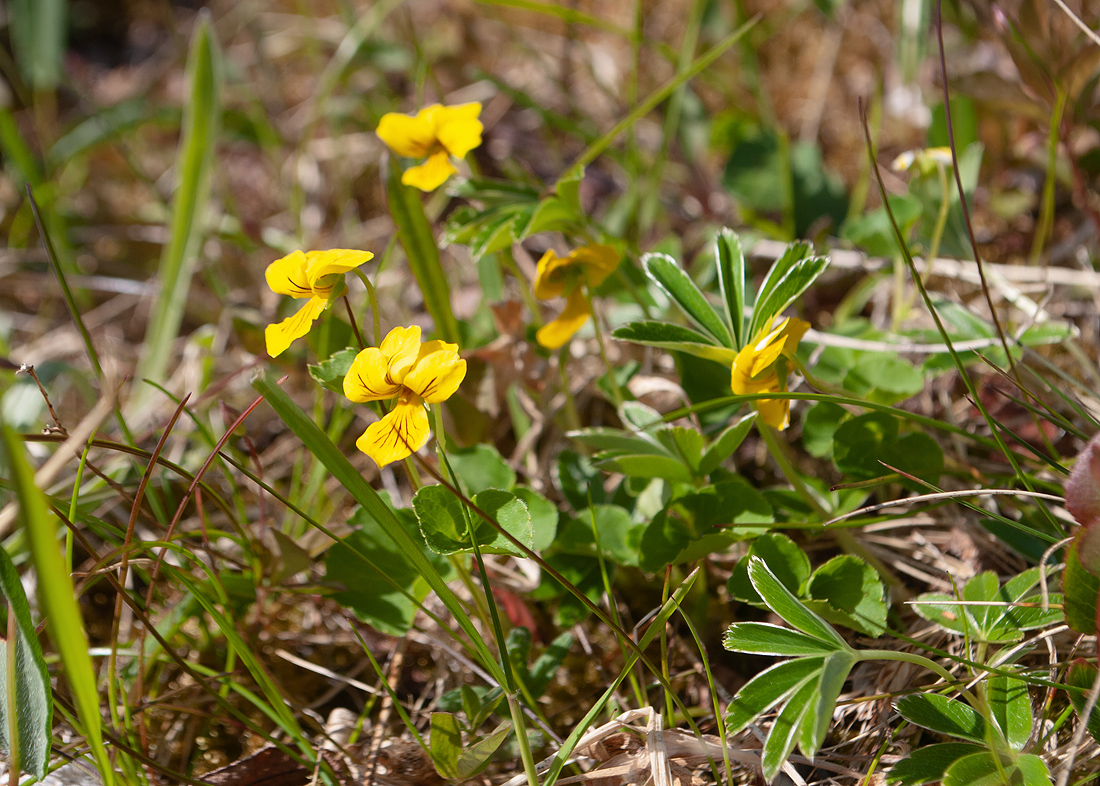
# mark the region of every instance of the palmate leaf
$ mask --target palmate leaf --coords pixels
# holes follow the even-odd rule
[[[754,556],[750,558],[748,569],[750,581],[766,605],[774,612],[795,628],[830,645],[830,649],[852,651],[830,624],[808,608],[776,578],[762,559]]]
[[[761,655],[784,656],[810,656],[827,655],[838,650],[834,646],[817,638],[798,631],[768,623],[756,622],[731,623],[723,639],[723,646],[730,651]]]
[[[708,333],[720,346],[733,347],[729,331],[721,317],[688,275],[671,257],[665,254],[654,253],[645,255],[642,259],[643,267],[648,275],[683,311],[696,325]]]
[[[762,284],[754,309],[748,336],[753,336],[766,325],[771,318],[785,309],[807,289],[827,267],[829,263],[828,258],[810,256],[812,250],[808,243],[797,242],[789,245],[783,254],[771,267]]]
[[[1021,680],[1001,675],[994,675],[987,679],[987,700],[993,721],[997,724],[1012,750],[1020,751],[1024,748],[1031,734],[1033,725],[1033,714],[1027,683]]]
[[[911,694],[899,700],[896,705],[897,711],[908,721],[938,733],[982,744],[986,743],[987,725],[981,714],[968,705],[960,701],[936,694]]]
[[[984,751],[983,747],[968,743],[942,743],[917,748],[905,759],[897,763],[886,775],[887,782],[900,781],[903,786],[918,786],[925,783],[942,780],[944,773],[956,761],[963,757]]]
[[[736,734],[745,728],[761,715],[789,698],[810,680],[816,681],[824,664],[824,658],[800,658],[776,664],[757,675],[740,689],[728,706],[725,720],[728,734]]]
[[[802,685],[780,711],[765,742],[762,754],[762,771],[766,780],[771,781],[777,774],[798,741],[803,723],[811,712],[819,685],[818,680],[811,679]]]

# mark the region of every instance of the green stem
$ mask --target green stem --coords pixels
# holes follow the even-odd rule
[[[606,369],[612,392],[616,409],[622,408],[624,398],[613,368],[610,363],[607,355],[599,319],[594,309],[589,287],[585,285],[583,291],[592,319],[600,355]]]
[[[1048,143],[1047,169],[1043,192],[1041,211],[1030,254],[1031,265],[1038,265],[1047,238],[1051,231],[1053,221],[1056,178],[1057,153],[1059,130],[1066,105],[1067,93],[1059,87],[1051,116]]]
[[[521,296],[532,316],[532,321],[536,326],[541,327],[543,323],[538,302],[531,289],[527,278],[523,274],[509,249],[504,249],[499,253],[506,266],[519,283]]]
[[[855,653],[859,661],[876,660],[901,661],[920,666],[938,675],[950,686],[958,682],[957,678],[948,671],[931,659],[909,652],[889,650],[857,650]],[[960,689],[960,694],[968,700],[972,706],[979,706],[977,698],[968,690]]]
[[[355,267],[354,271],[364,284],[367,294],[372,313],[373,327],[373,345],[378,346],[382,340],[380,324],[380,316],[378,305],[376,290],[364,272]]]
[[[790,459],[786,443],[779,440],[776,430],[757,420],[758,430],[781,473],[791,484],[795,491],[814,512],[824,520],[829,518],[830,514],[805,483]]]

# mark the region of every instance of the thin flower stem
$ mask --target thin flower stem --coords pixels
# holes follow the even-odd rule
[[[347,295],[343,295],[342,299],[345,305],[350,322],[360,350],[365,349],[366,345],[361,334]]]
[[[380,322],[380,315],[379,311],[376,291],[369,279],[360,269],[356,268],[354,271],[364,284],[366,290],[372,313],[373,327],[374,346],[377,346],[382,341]]]
[[[590,288],[585,284],[583,291],[592,320],[601,358],[606,369],[616,409],[621,408],[624,398],[613,368],[608,358],[602,335],[602,331],[598,315],[594,311]]]
[[[499,253],[507,268],[513,275],[519,283],[520,295],[532,316],[532,323],[541,328],[543,322],[538,302],[533,293],[527,278],[523,274],[509,249],[504,249]]]
[[[570,388],[570,381],[566,369],[566,363],[569,343],[567,342],[558,353],[558,368],[561,381],[562,391],[565,397],[563,412],[566,424],[567,430],[577,430],[581,428],[581,423],[575,401]]]
[[[948,687],[959,680],[947,670],[934,661],[923,656],[903,651],[885,650],[857,650],[856,654],[859,661],[877,660],[900,661],[911,663],[922,667],[938,675],[946,682]],[[965,689],[960,689],[960,694],[968,700],[975,707],[980,706],[977,698],[969,691]]]

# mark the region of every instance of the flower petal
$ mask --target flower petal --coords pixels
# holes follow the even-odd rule
[[[603,244],[591,244],[577,249],[570,256],[574,263],[582,266],[585,270],[588,286],[595,287],[602,283],[619,265],[621,258],[618,252],[611,246]]]
[[[363,350],[357,355],[344,379],[343,386],[344,395],[352,401],[361,403],[369,401],[395,398],[401,391],[401,386],[388,379],[388,366],[385,356],[380,349],[372,347]]]
[[[802,338],[810,327],[810,323],[795,317],[787,317],[778,326],[779,334],[785,338],[782,351],[782,354],[792,358]]]
[[[761,420],[767,425],[780,431],[784,430],[789,426],[790,418],[790,401],[785,399],[771,399],[756,401],[756,407],[760,414]]]
[[[380,350],[387,363],[389,379],[394,383],[400,385],[411,367],[415,363],[421,348],[421,327],[413,325],[407,328],[396,327],[390,331],[380,345]]]
[[[429,403],[440,403],[454,394],[465,376],[467,367],[466,361],[461,359],[457,352],[457,345],[438,341],[429,341],[421,346],[416,363],[404,378],[403,383],[404,387],[415,393]]]
[[[421,110],[415,117],[397,113],[388,113],[382,117],[376,131],[380,139],[398,155],[413,158],[421,158],[426,157],[437,140],[436,135],[435,115],[440,106],[436,104]]]
[[[438,140],[451,155],[462,158],[471,150],[479,146],[482,140],[483,125],[478,119],[482,106],[478,103],[469,103],[451,107],[444,107],[438,110],[436,117],[437,130],[436,135]]]
[[[365,251],[342,249],[332,249],[323,251],[311,251],[306,254],[307,262],[306,274],[311,287],[316,287],[320,279],[329,275],[343,274],[358,267],[373,258],[373,253]]]
[[[413,397],[410,401],[401,401],[386,415],[380,420],[370,425],[357,441],[356,446],[359,450],[371,457],[380,467],[405,458],[421,448],[428,440],[430,433],[428,416],[420,398]]]
[[[265,330],[265,339],[267,351],[270,357],[276,357],[288,348],[294,340],[307,334],[313,323],[325,309],[327,302],[324,298],[311,297],[296,313],[279,323],[268,325]]]
[[[571,262],[571,256],[563,257],[558,257],[553,250],[549,248],[538,262],[536,277],[533,288],[533,292],[537,298],[545,300],[560,296],[564,294],[567,284],[572,283],[566,274]]]
[[[270,289],[278,294],[291,296],[300,299],[313,296],[312,287],[306,273],[307,263],[307,257],[302,251],[298,250],[271,263],[265,270],[265,278]]]
[[[457,169],[450,161],[446,151],[440,151],[429,156],[426,163],[406,169],[402,176],[402,183],[419,189],[423,191],[431,191],[439,187],[452,175],[457,173]]]
[[[570,295],[565,309],[558,318],[539,329],[536,335],[536,340],[540,345],[549,349],[557,349],[567,342],[580,328],[589,317],[591,313],[589,309],[587,299],[581,289],[577,287]]]

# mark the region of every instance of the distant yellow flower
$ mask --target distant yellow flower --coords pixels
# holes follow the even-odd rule
[[[757,333],[751,342],[739,351],[732,366],[731,388],[734,394],[739,395],[762,393],[787,392],[786,368],[784,363],[782,379],[778,368],[780,356],[792,357],[802,336],[810,326],[805,321],[792,317],[782,319],[773,329],[774,319]],[[754,403],[764,423],[779,430],[784,430],[789,424],[790,401],[781,399],[762,399]]]
[[[307,334],[312,325],[332,300],[346,292],[343,274],[374,258],[371,252],[341,249],[323,251],[295,252],[270,264],[264,273],[269,287],[278,294],[291,296],[296,299],[308,299],[307,303],[294,314],[277,324],[268,325],[265,331],[267,352],[273,358],[285,351],[294,340]]]
[[[923,174],[935,171],[938,164],[949,168],[954,164],[950,147],[936,147],[916,150],[905,151],[897,156],[891,164],[891,168],[897,171],[906,171],[915,168]]]
[[[458,171],[450,160],[450,155],[461,159],[471,150],[480,145],[483,126],[478,119],[481,108],[480,103],[468,103],[452,107],[434,104],[421,110],[415,117],[396,113],[388,113],[381,118],[376,133],[386,145],[399,155],[410,158],[427,159],[425,163],[410,168],[403,173],[401,182],[424,191],[433,191]]]
[[[356,356],[344,380],[344,396],[357,403],[397,398],[395,407],[380,420],[371,424],[356,442],[357,448],[372,458],[380,467],[405,458],[421,448],[427,442],[430,432],[428,416],[424,405],[443,402],[454,394],[466,374],[466,361],[459,358],[456,345],[436,340],[421,343],[421,327],[414,326],[407,328],[397,327],[390,331],[379,347],[366,348]]]
[[[620,262],[620,255],[610,245],[592,244],[577,249],[564,258],[557,256],[553,250],[548,250],[539,261],[534,286],[534,295],[540,299],[549,299],[562,296],[567,296],[566,308],[558,318],[539,329],[535,337],[540,345],[550,349],[559,348],[577,332],[591,314],[584,287],[592,288],[599,285],[613,272]]]

